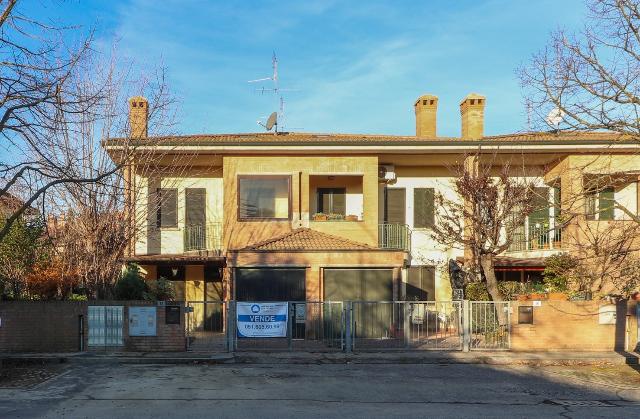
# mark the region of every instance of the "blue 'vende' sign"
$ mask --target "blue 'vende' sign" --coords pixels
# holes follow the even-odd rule
[[[265,337],[287,337],[288,310],[288,302],[260,303],[245,303],[237,302],[237,329],[238,337],[256,338]]]

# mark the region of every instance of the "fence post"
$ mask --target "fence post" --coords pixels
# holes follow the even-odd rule
[[[287,330],[288,350],[291,351],[293,350],[292,337],[293,332],[292,329],[293,325],[292,318],[293,318],[292,313],[292,309],[293,305],[291,302],[287,302],[288,318]]]
[[[351,353],[353,349],[352,344],[352,302],[347,300],[345,307],[345,350],[347,353]]]
[[[410,316],[411,308],[408,302],[404,301],[403,303],[403,327],[404,345],[407,349],[410,345],[410,335],[411,329]]]
[[[229,301],[227,308],[227,352],[233,352],[236,350],[235,343],[236,342],[235,338],[237,333],[236,326],[236,310],[235,301]]]
[[[471,333],[470,322],[470,301],[466,299],[462,301],[463,305],[463,317],[462,315],[463,323],[462,331],[463,333],[463,351],[467,353],[470,349]]]

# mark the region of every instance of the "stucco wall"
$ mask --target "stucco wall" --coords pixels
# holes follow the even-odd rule
[[[185,222],[185,188],[206,188],[206,223],[223,223],[223,193],[222,172],[220,167],[200,168],[193,167],[166,177],[150,179],[142,174],[136,174],[135,181],[136,189],[135,196],[137,239],[135,245],[135,251],[137,255],[152,254],[169,254],[182,253],[184,249],[183,241]],[[155,224],[156,218],[154,203],[150,202],[149,195],[157,188],[176,188],[178,192],[178,228],[166,228],[158,229]]]

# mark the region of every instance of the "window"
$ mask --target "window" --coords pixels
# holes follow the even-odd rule
[[[290,218],[290,176],[240,176],[238,184],[238,217],[240,220],[263,219],[286,220]]]
[[[432,188],[414,188],[414,228],[430,228],[434,226],[435,222],[434,190],[433,188]]]
[[[158,228],[178,228],[178,193],[177,189],[162,189],[160,188],[156,190],[157,203],[156,224]]]
[[[614,193],[614,189],[610,187],[597,191],[587,191],[585,199],[585,209],[587,220],[614,220],[614,208],[615,204]]]
[[[330,214],[337,214],[345,216],[346,214],[346,188],[317,188],[317,208],[319,213]]]

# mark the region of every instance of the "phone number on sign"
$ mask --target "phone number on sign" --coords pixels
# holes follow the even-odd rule
[[[247,324],[243,326],[246,329],[261,330],[276,329],[280,329],[281,327],[280,325],[272,324]]]

